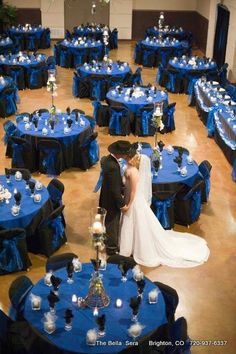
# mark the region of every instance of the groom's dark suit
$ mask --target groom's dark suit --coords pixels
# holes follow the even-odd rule
[[[119,209],[125,206],[124,199],[122,195],[122,191],[123,187],[122,182],[119,163],[112,155],[108,155],[102,160],[103,181],[100,195],[99,206],[105,208],[107,211],[106,219],[105,220],[106,232],[108,236],[106,244],[107,252],[108,254],[112,254],[118,251],[119,224],[121,211]]]

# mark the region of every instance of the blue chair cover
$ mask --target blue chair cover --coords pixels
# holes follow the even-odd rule
[[[6,112],[7,116],[9,116],[13,114],[17,111],[17,108],[15,100],[15,92],[13,91],[9,94],[3,94],[2,97],[5,101],[6,103]]]
[[[143,135],[147,135],[148,137],[149,133],[149,123],[153,116],[153,111],[143,111],[141,117],[141,123],[142,133]]]
[[[96,98],[98,100],[103,100],[102,93],[102,87],[104,86],[105,82],[105,80],[93,80],[91,81],[92,89],[92,94],[91,94],[93,98]]]
[[[119,112],[117,112],[113,110],[111,110],[111,115],[109,123],[109,129],[110,129],[114,130],[116,135],[120,135],[121,133],[121,123],[120,121],[123,116],[123,111]]]
[[[143,65],[146,66],[152,66],[152,63],[150,61],[150,56],[154,53],[151,51],[143,49]]]
[[[166,229],[170,228],[170,222],[168,212],[168,208],[170,208],[173,202],[174,198],[174,196],[171,197],[165,200],[159,200],[155,198],[153,198],[152,202],[155,208],[155,214],[157,218],[165,230]]]
[[[12,272],[23,269],[23,265],[21,257],[19,251],[17,247],[17,239],[21,238],[19,236],[11,239],[6,239],[2,241],[3,250],[1,251],[0,256],[0,265],[1,269],[7,272]]]
[[[99,191],[102,185],[103,181],[103,170],[101,169],[100,173],[99,178],[94,188],[93,192],[95,193]]]
[[[49,48],[50,48],[51,44],[50,31],[46,31],[46,38],[45,36],[46,40],[46,47]]]
[[[195,84],[199,78],[197,77],[191,77],[188,84],[187,93],[191,96],[193,95],[194,87]]]
[[[30,73],[29,83],[30,87],[38,87],[36,86],[40,85],[41,80],[42,76],[42,72],[41,69],[37,68],[32,68],[31,72]]]
[[[72,88],[72,92],[73,96],[78,97],[79,93],[79,78],[76,76],[74,76],[73,79]]]
[[[32,51],[36,49],[36,38],[33,36],[29,36],[28,39],[28,47],[27,49]]]
[[[63,193],[57,188],[52,184],[49,184],[47,188],[50,196],[51,200],[56,203],[61,205],[62,203],[62,195]]]
[[[158,68],[158,70],[156,78],[156,82],[160,85],[161,81],[162,83],[162,78],[164,70],[163,66],[161,65],[159,65]]]
[[[95,120],[96,121],[97,121],[96,117],[97,118],[98,111],[101,106],[101,105],[100,101],[96,100],[97,101],[93,101],[92,104],[94,109],[93,112],[93,117]]]
[[[84,63],[84,58],[86,58],[86,51],[85,49],[81,49],[77,51],[76,49],[73,53],[74,57],[74,66],[80,65]]]
[[[20,69],[18,70],[10,70],[10,76],[11,76],[13,80],[16,85],[18,84],[18,79],[21,73]]]
[[[94,140],[90,143],[89,148],[89,156],[90,162],[92,165],[95,164],[98,160],[99,162],[99,146],[96,140]]]
[[[63,239],[65,228],[64,230],[64,225],[63,225],[61,216],[59,216],[53,220],[49,221],[49,225],[53,228],[54,233],[52,241],[52,246],[54,250],[55,250],[60,247],[61,243],[62,238]]]
[[[171,51],[169,50],[164,50],[166,51],[161,51],[161,63],[165,69],[166,65],[167,66],[169,59],[171,55]]]
[[[165,112],[167,115],[167,117],[166,124],[165,124],[168,129],[169,130],[171,131],[175,129],[174,117],[175,107],[167,107]]]
[[[67,51],[61,50],[60,51],[60,66],[63,67],[67,67],[67,55],[68,55]]]
[[[25,165],[23,158],[23,156],[24,144],[17,144],[13,143],[12,146],[13,150],[12,157],[12,165],[15,166],[22,167],[22,169]]]
[[[214,107],[214,106],[210,108],[208,113],[206,127],[207,125],[208,135],[210,137],[212,137],[214,135],[215,127],[214,118],[214,114],[218,109],[218,107]]]
[[[194,192],[191,197],[192,199],[191,216],[192,221],[196,221],[198,218],[200,214],[201,208],[201,191],[199,190]]]
[[[4,125],[5,136],[4,137],[4,143],[6,146],[8,142],[10,137],[15,135],[15,134],[17,130],[17,129],[13,122],[9,121]]]
[[[50,148],[46,148],[41,150],[44,152],[42,153],[46,154],[42,162],[42,164],[46,171],[46,174],[53,176],[57,175],[56,169],[55,166],[57,158],[58,150]]]

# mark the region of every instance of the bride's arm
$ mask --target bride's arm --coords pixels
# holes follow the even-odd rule
[[[127,206],[129,208],[131,205],[135,197],[136,192],[137,188],[138,178],[138,173],[137,169],[133,167],[134,168],[130,168],[128,172],[127,170],[127,174],[126,178],[128,178],[130,182],[130,198],[129,202]]]

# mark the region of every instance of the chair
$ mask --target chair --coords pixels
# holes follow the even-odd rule
[[[26,86],[25,79],[25,74],[24,69],[22,66],[18,65],[11,65],[6,67],[6,72],[7,76],[10,76],[13,80],[19,90],[24,90]]]
[[[165,47],[161,47],[160,50],[160,61],[164,68],[167,67],[168,63],[170,59],[173,55],[174,51],[173,48]]]
[[[176,102],[169,104],[163,110],[163,116],[162,121],[164,125],[165,126],[163,130],[167,133],[167,132],[171,132],[171,131],[175,130],[175,126],[174,115],[175,110]]]
[[[78,167],[83,170],[86,170],[92,166],[99,161],[99,155],[100,151],[99,150],[99,146],[96,140],[98,134],[94,132],[88,137],[86,139],[82,144],[78,146],[78,151],[77,156],[76,167]]]
[[[91,127],[93,131],[94,131],[94,130],[96,126],[96,121],[92,116],[86,115],[83,117],[86,118],[88,120]]]
[[[132,268],[136,266],[137,263],[135,261],[132,257],[128,257],[117,254],[113,255],[112,255],[108,257],[107,262],[108,263],[112,264],[116,264],[118,265],[123,262],[127,262]]]
[[[118,32],[117,28],[114,28],[111,32],[109,38],[109,45],[110,49],[117,49],[118,47]]]
[[[107,82],[107,84],[106,91],[111,89],[111,88],[115,87],[119,85],[123,85],[124,80],[124,76],[110,76],[112,77],[108,77]]]
[[[147,46],[142,45],[142,62],[143,66],[148,67],[154,67],[155,65],[155,50],[151,48],[145,47]]]
[[[122,106],[121,107],[117,106],[111,106],[110,109],[109,131],[110,136],[111,135],[121,135],[125,136],[130,134],[131,128],[130,113],[128,109],[126,107]]]
[[[60,65],[60,48],[61,48],[59,44],[55,44],[54,47],[53,52],[56,64],[56,65]]]
[[[37,51],[39,47],[39,40],[36,36],[36,35],[32,33],[33,34],[26,34],[25,41],[25,48],[30,51]]]
[[[18,171],[21,172],[22,176],[23,179],[25,180],[29,180],[31,177],[31,173],[28,169],[22,168],[12,168],[6,169],[5,167],[5,172],[7,169],[7,172],[11,175],[16,175],[14,174]]]
[[[128,76],[128,79],[124,81],[127,86],[139,85],[143,85],[142,77],[141,76],[142,68],[140,67],[138,67],[135,72],[136,73],[131,74],[129,78]]]
[[[104,105],[99,101],[97,100],[92,102],[93,108],[94,108],[93,112],[93,116],[96,121],[97,125],[100,127],[108,126],[109,125],[110,113],[110,109],[108,105]]]
[[[227,70],[229,65],[227,64],[229,63],[224,63],[220,69],[219,68],[218,73],[219,81],[220,85],[225,86],[226,86],[227,82]]]
[[[135,63],[141,65],[142,63],[142,50],[143,52],[141,42],[137,42],[139,43],[136,43],[135,48],[135,52],[134,57]]]
[[[42,221],[42,222],[37,229],[34,236],[32,238],[30,247],[31,252],[35,253],[39,253],[49,257],[64,244],[67,240],[65,232],[65,229],[63,224],[61,215],[64,209],[64,205],[61,205],[50,214],[47,219]]]
[[[72,88],[72,92],[73,96],[81,98],[90,97],[90,85],[88,79],[83,78],[79,76],[80,75],[75,72],[74,73]]]
[[[40,39],[40,48],[44,49],[49,48],[50,48],[50,29],[48,28],[46,28],[43,32]]]
[[[177,194],[174,203],[174,207],[175,221],[176,223],[181,225],[188,226],[198,220],[201,210],[201,192],[203,187],[203,183],[205,183],[201,180],[197,180],[194,185],[185,195],[180,197],[177,192]]]
[[[11,349],[9,343],[9,331],[11,326],[13,322],[1,309],[0,311],[0,353],[5,354],[11,354]]]
[[[0,94],[0,117],[6,118],[7,117],[12,115],[17,111],[16,98],[16,92],[15,88],[11,87],[7,87],[3,89],[3,90]]]
[[[151,105],[147,105],[139,109],[136,114],[135,125],[135,135],[142,136],[153,136],[155,133],[155,129],[152,124],[152,120],[154,111],[154,107],[153,104]]]
[[[188,70],[186,74],[185,81],[185,90],[184,88],[185,93],[191,96],[192,96],[194,88],[194,86],[196,82],[202,75],[202,71],[200,70]]]
[[[13,153],[12,154],[12,168],[25,168],[31,171],[32,172],[36,171],[35,151],[33,147],[30,142],[25,139],[20,137],[13,136],[11,137]]]
[[[177,146],[173,145],[173,149],[179,151],[180,149],[183,153],[184,154],[190,155],[189,154],[189,150],[188,149],[181,146]]]
[[[47,259],[45,269],[46,267],[46,272],[55,271],[59,269],[64,268],[67,266],[68,262],[70,262],[74,259],[72,258],[78,258],[78,256],[76,254],[72,253],[63,253],[63,254],[52,256],[51,256]]]
[[[69,49],[70,48],[68,48],[64,46],[60,46],[59,49],[59,65],[62,67],[68,68],[72,67],[72,55]]]
[[[43,68],[41,64],[37,64],[37,65],[30,66],[27,71],[27,84],[28,88],[33,89],[35,89],[42,88],[44,84]]]
[[[232,99],[233,100],[235,101],[236,99],[236,85],[234,84],[228,84],[225,88],[225,89],[228,94]]]
[[[17,52],[22,51],[25,49],[24,39],[22,34],[18,34],[14,33],[14,35],[12,37],[13,42]]]
[[[57,141],[53,139],[42,139],[38,141],[39,159],[39,171],[44,174],[46,174],[50,176],[60,175],[60,173],[64,170],[63,161],[63,157],[61,144]]]
[[[90,61],[94,60],[98,61],[102,60],[103,56],[103,51],[104,51],[103,47],[95,48],[96,47],[89,49],[88,52],[88,60]]]
[[[68,41],[68,39],[72,39],[72,36],[69,30],[67,28],[65,31],[65,37]]]
[[[158,70],[157,74],[156,81],[159,85],[163,87],[167,87],[168,81],[169,83],[169,74],[168,69],[164,68],[164,66],[160,63],[159,62]]]
[[[12,141],[10,138],[17,135],[17,128],[13,122],[9,120],[8,120],[3,123],[3,128],[5,132],[4,138],[3,139],[6,146],[6,150],[5,155],[8,157],[12,157]]]
[[[33,285],[32,281],[27,277],[27,276],[24,275],[17,277],[10,285],[8,293],[11,304],[11,307],[9,313],[11,319],[16,320],[22,320],[24,319],[23,315],[25,302],[27,296],[31,289],[32,289]]]
[[[152,209],[154,213],[164,229],[172,229],[174,226],[175,221],[174,216],[174,201],[176,193],[174,193],[171,191],[153,191],[152,205]]]
[[[184,317],[180,317],[173,323],[169,326],[169,331],[171,343],[172,345],[167,347],[167,349],[166,354],[191,354],[190,349],[191,345],[190,340],[187,333],[187,322],[185,318]],[[181,343],[181,346],[178,344]]]
[[[201,162],[199,166],[199,173],[204,182],[204,184],[202,192],[202,201],[203,203],[208,201],[209,197],[210,189],[211,186],[210,181],[210,174],[212,167],[212,166],[209,161],[205,160]]]
[[[166,86],[167,90],[173,93],[181,93],[184,91],[183,76],[181,72],[177,69],[170,66],[167,70],[168,72],[168,77],[169,79]]]
[[[106,96],[107,88],[107,83],[104,77],[100,75],[98,75],[94,74],[90,76],[90,98],[96,100],[101,100],[101,101],[105,100]]]
[[[175,312],[179,302],[179,298],[177,293],[176,290],[169,286],[165,284],[158,282],[154,282],[154,283],[160,290],[164,298],[166,309],[166,316],[169,323],[173,323],[175,318]]]
[[[72,53],[73,61],[73,65],[71,66],[77,67],[75,66],[82,65],[85,61],[86,63],[87,57],[87,50],[85,49],[77,49],[77,48],[73,50],[73,55]]]
[[[28,269],[31,264],[31,262],[28,256],[26,244],[26,237],[24,229],[14,228],[16,229],[0,230],[0,273],[1,275],[14,272]]]
[[[49,191],[50,198],[53,204],[54,209],[55,209],[62,205],[62,198],[64,191],[64,184],[59,180],[55,178],[53,178],[49,183],[47,187],[48,193]]]

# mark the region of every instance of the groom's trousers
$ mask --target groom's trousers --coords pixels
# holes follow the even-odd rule
[[[107,238],[106,243],[106,251],[108,255],[110,255],[114,254],[119,251],[118,244],[119,246],[119,234],[120,216],[120,212],[118,211],[117,213],[107,214],[106,217],[105,222]]]

